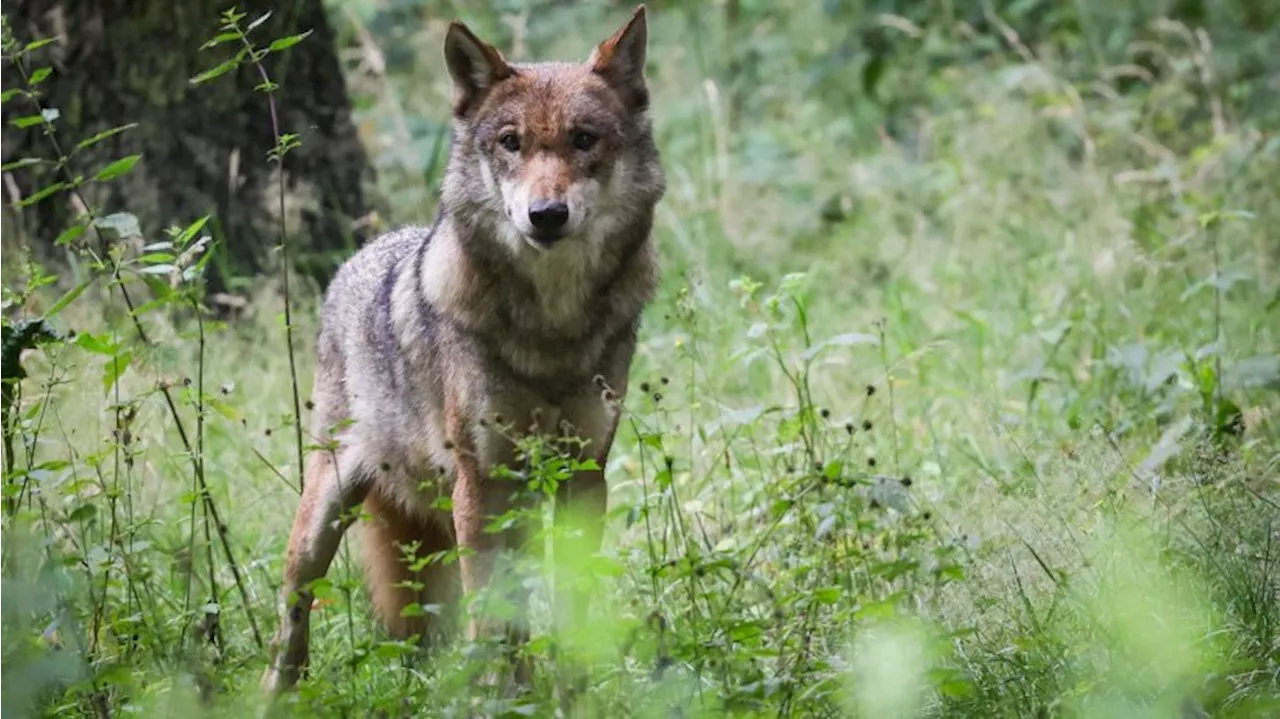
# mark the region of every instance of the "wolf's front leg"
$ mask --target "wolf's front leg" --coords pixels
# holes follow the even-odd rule
[[[495,517],[505,514],[518,504],[514,496],[521,488],[521,484],[490,476],[498,464],[516,470],[517,455],[514,436],[538,427],[547,417],[531,397],[490,398],[486,409],[472,412],[446,410],[446,428],[456,469],[452,497],[452,508],[457,544],[462,551],[459,560],[464,590],[468,598],[468,638],[472,641],[498,640],[504,642],[517,684],[528,684],[533,679],[529,662],[519,658],[519,647],[528,640],[528,588],[517,573],[516,556],[530,533],[520,520],[498,532],[485,530]],[[488,421],[481,421],[482,412]]]
[[[532,671],[527,661],[516,658],[520,648],[528,639],[528,592],[520,578],[515,574],[514,551],[524,535],[517,527],[494,533],[485,529],[493,518],[506,512],[512,505],[510,494],[515,487],[513,483],[489,478],[487,467],[473,457],[456,460],[456,474],[452,497],[454,523],[458,546],[463,550],[459,559],[464,591],[468,602],[468,640],[477,642],[496,639],[504,643],[517,684],[528,684],[532,679]],[[494,612],[495,604],[503,604],[499,612]],[[485,681],[494,682],[497,677],[490,677]]]
[[[572,478],[559,486],[556,498],[554,556],[555,569],[554,622],[562,642],[571,646],[575,641],[591,641],[591,626],[586,620],[595,586],[587,572],[590,557],[601,548],[607,505],[608,492],[604,472],[616,431],[619,412],[618,393],[625,389],[625,377],[615,380],[618,388],[607,392],[590,391],[569,400],[563,406],[562,433],[586,442],[579,452],[579,458],[593,460],[599,468],[576,472]],[[586,675],[582,667],[576,666],[571,652],[565,656],[561,677],[569,684],[560,688],[567,693],[561,699],[569,699],[586,688]]]
[[[270,645],[270,663],[262,679],[262,688],[272,695],[293,688],[308,662],[309,618],[313,597],[310,586],[312,582],[325,576],[338,547],[343,533],[352,521],[351,510],[363,500],[369,489],[371,475],[363,471],[350,453],[343,453],[336,461],[332,452],[315,452],[307,458],[304,490],[296,513],[287,548],[281,597],[282,605],[278,630]]]

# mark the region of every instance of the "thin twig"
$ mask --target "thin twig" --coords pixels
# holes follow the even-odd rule
[[[293,339],[293,328],[291,308],[290,271],[290,258],[287,238],[286,193],[284,159],[287,149],[284,145],[275,98],[275,86],[262,63],[257,49],[249,40],[246,33],[241,32],[237,20],[236,30],[262,80],[262,86],[266,94],[275,149],[273,154],[277,165],[279,230],[278,245],[281,255],[285,329],[292,395],[298,483],[300,492],[305,487],[304,452],[300,395]]]

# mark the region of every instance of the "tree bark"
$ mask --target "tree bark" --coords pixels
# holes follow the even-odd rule
[[[131,172],[108,183],[86,183],[82,192],[97,216],[124,210],[137,216],[148,239],[162,239],[165,227],[187,224],[208,212],[213,216],[208,226],[218,244],[209,275],[211,290],[235,289],[239,280],[275,269],[279,230],[278,174],[268,155],[275,144],[267,95],[254,89],[262,80],[250,64],[196,87],[189,79],[229,58],[238,47],[232,42],[202,51],[201,44],[217,33],[226,0],[24,0],[6,10],[12,32],[20,43],[51,36],[57,41],[32,53],[28,70],[48,64],[54,72],[40,85],[43,105],[60,111],[55,125],[64,150],[98,132],[131,122],[139,125],[73,156],[72,171],[89,177],[114,159],[139,152],[143,157]],[[310,30],[311,35],[289,49],[267,55],[264,67],[279,87],[276,98],[281,132],[297,134],[302,145],[285,156],[286,218],[295,270],[323,285],[342,258],[365,240],[362,219],[374,209],[373,171],[353,124],[351,104],[322,0],[297,0],[293,3],[241,0],[245,26],[270,10],[273,14],[249,36],[263,48],[274,39]],[[73,222],[78,210],[62,193],[20,211],[6,206],[6,236],[17,234],[47,262],[59,259],[53,240]],[[9,120],[35,111],[30,104],[17,97],[4,104],[3,161],[26,157],[57,159],[38,128],[15,129]],[[29,196],[53,180],[51,167],[18,169],[3,180],[7,206],[17,196]],[[3,81],[6,89],[22,85],[15,69],[6,62]]]

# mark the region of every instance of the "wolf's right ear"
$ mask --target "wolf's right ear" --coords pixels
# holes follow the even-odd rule
[[[648,107],[649,95],[644,75],[647,46],[647,31],[646,10],[643,4],[637,7],[627,24],[593,50],[588,62],[593,71],[605,79],[620,95],[631,110],[642,110]]]
[[[500,52],[495,48],[479,39],[466,25],[454,20],[450,24],[445,40],[444,50],[447,67],[453,82],[453,113],[460,117],[466,115],[496,83],[511,76],[514,72]]]

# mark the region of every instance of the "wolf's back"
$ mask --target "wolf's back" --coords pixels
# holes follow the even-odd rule
[[[325,293],[317,342],[316,424],[337,421],[350,409],[350,393],[380,393],[401,362],[391,324],[392,290],[405,274],[413,272],[422,246],[430,237],[433,228],[426,226],[408,226],[381,235],[361,249],[341,266]]]
[[[424,226],[409,226],[382,234],[363,247],[340,267],[326,291],[321,317],[321,337],[342,336],[354,331],[361,331],[375,313],[386,310],[379,301],[392,272],[405,270],[408,261],[417,256],[421,246],[430,236],[431,228]]]

